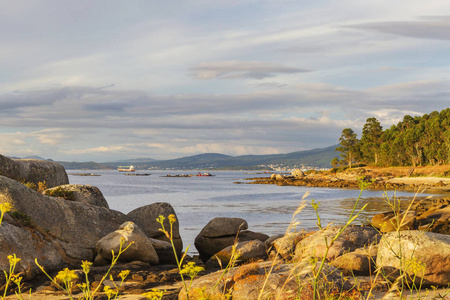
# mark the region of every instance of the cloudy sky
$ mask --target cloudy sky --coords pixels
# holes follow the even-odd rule
[[[157,0],[80,0],[76,1],[0,0],[0,154],[14,156],[36,155],[57,160],[80,161],[101,161],[145,157],[167,159],[209,152],[233,155],[284,153],[336,145],[343,128],[350,127],[359,133],[367,118],[376,117],[385,128],[397,123],[405,114],[418,115],[449,107],[450,94],[450,2],[446,0],[401,0],[393,2],[389,0],[368,1],[364,0],[261,0],[191,0],[187,1]]]

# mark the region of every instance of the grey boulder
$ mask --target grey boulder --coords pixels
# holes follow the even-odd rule
[[[127,214],[128,219],[136,223],[148,237],[160,240],[169,242],[170,241],[161,230],[161,224],[157,222],[157,218],[162,215],[166,218],[163,224],[166,230],[170,233],[170,225],[169,221],[168,216],[172,214],[176,217],[176,222],[172,226],[172,231],[174,243],[177,253],[181,253],[183,249],[183,245],[181,237],[179,231],[179,222],[174,209],[169,203],[161,202],[157,202],[146,206],[140,207],[132,211]]]
[[[19,181],[31,182],[35,184],[45,181],[47,187],[53,187],[70,183],[69,182],[67,174],[62,165],[52,161],[29,159],[11,159],[0,154],[0,175]]]
[[[126,222],[120,226],[119,229],[105,236],[98,241],[95,248],[98,254],[105,259],[111,261],[113,257],[113,252],[116,256],[121,249],[128,247],[119,257],[119,261],[143,261],[155,265],[159,264],[159,258],[150,240],[138,226],[132,222]]]

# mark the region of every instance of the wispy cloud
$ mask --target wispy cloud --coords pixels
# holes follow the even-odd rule
[[[205,62],[198,64],[200,65],[191,69],[195,77],[202,79],[213,79],[217,78],[226,79],[242,78],[261,79],[268,77],[272,77],[278,74],[292,74],[306,72],[311,72],[308,70],[296,68],[286,67],[279,64],[256,61],[221,61],[219,62]]]

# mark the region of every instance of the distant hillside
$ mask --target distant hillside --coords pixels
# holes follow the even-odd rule
[[[100,163],[92,162],[75,162],[57,161],[67,170],[101,170],[116,169],[118,165],[119,164]]]
[[[277,167],[285,167],[290,168],[308,166],[317,168],[330,167],[330,163],[331,159],[340,155],[335,151],[336,145],[329,147],[303,151],[299,151],[285,154],[259,155],[232,156],[214,153],[208,153],[168,160],[138,159],[125,160],[114,162],[103,163],[87,162],[82,163],[72,162],[59,162],[67,169],[89,169],[93,170],[104,169],[115,169],[120,165],[134,165],[137,169],[145,170],[149,168],[156,169],[249,169],[269,169]]]

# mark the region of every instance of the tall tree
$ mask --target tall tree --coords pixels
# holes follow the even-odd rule
[[[361,149],[363,157],[367,162],[373,163],[377,164],[382,142],[383,142],[382,138],[383,134],[383,129],[380,123],[376,118],[372,117],[367,119],[362,131],[362,135],[360,143],[361,143]]]
[[[340,146],[336,148],[336,151],[342,152],[341,156],[346,159],[347,162],[350,168],[352,167],[352,162],[355,156],[355,155],[359,148],[359,141],[357,138],[357,134],[350,128],[345,128],[342,132],[341,136],[339,140],[340,144]]]

